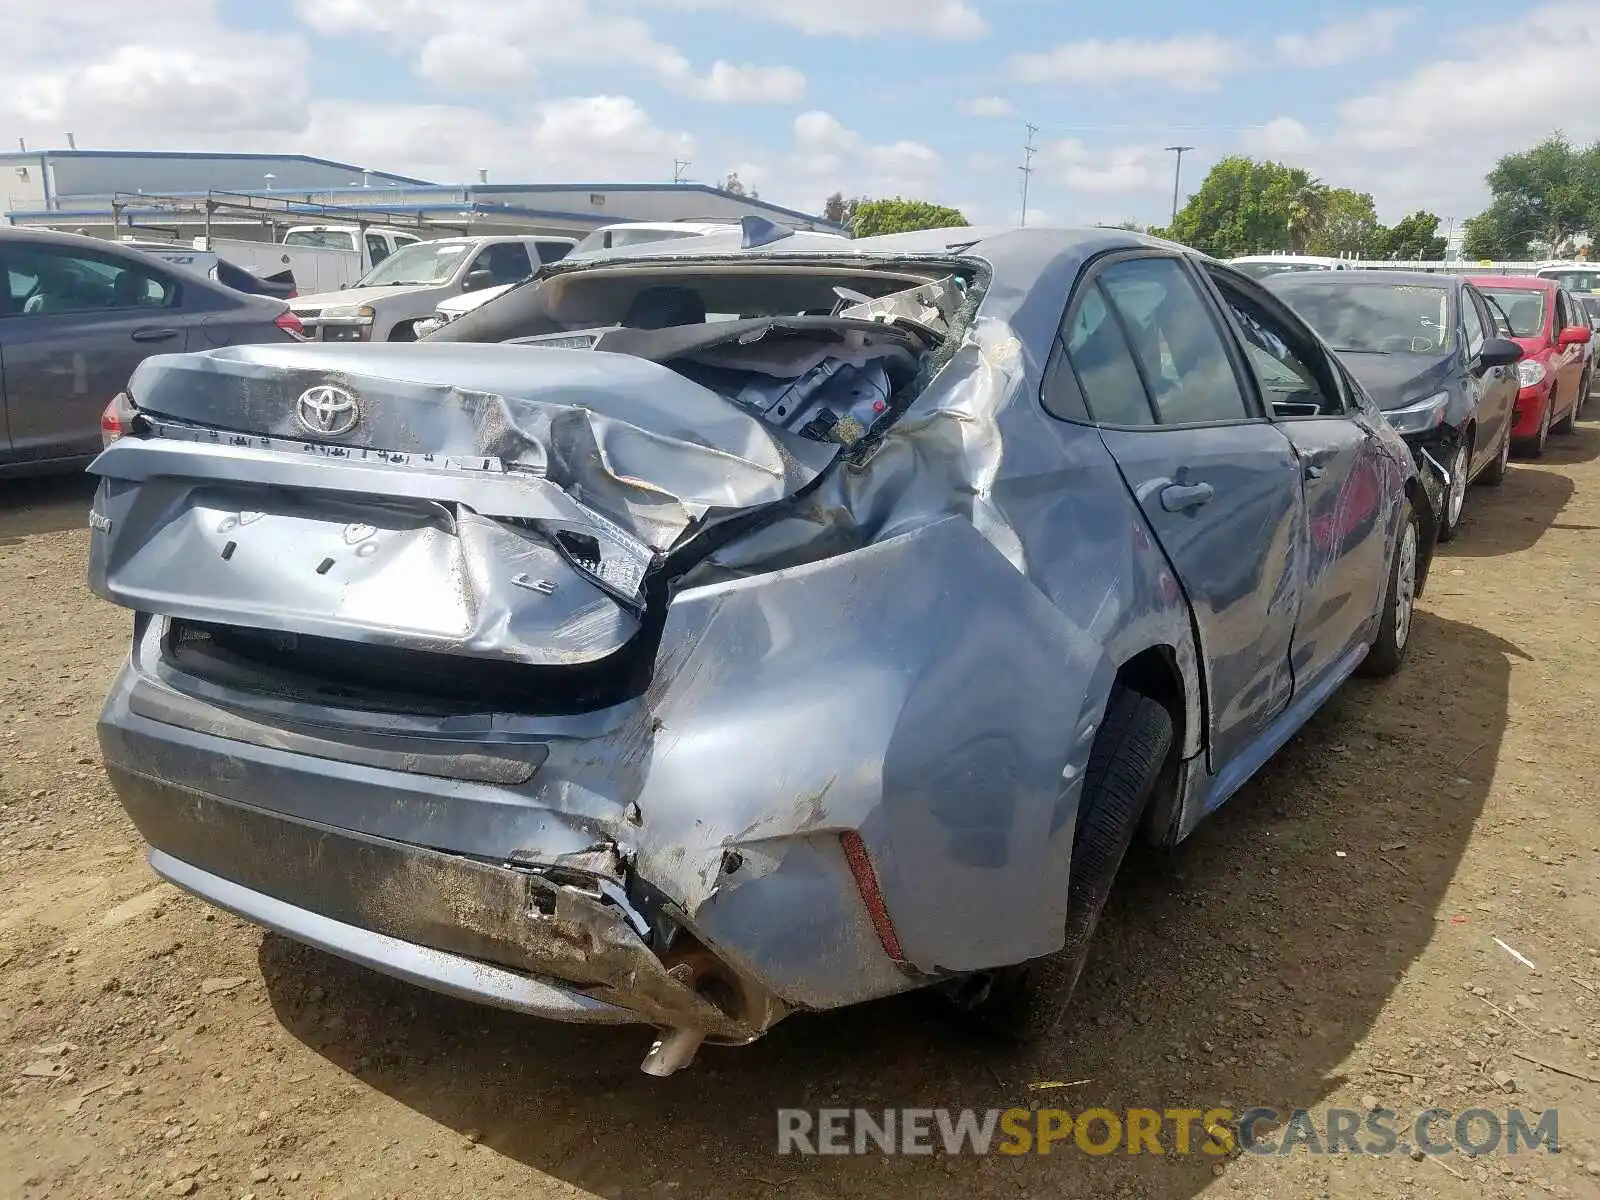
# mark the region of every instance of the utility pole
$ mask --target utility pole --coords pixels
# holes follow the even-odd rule
[[[1167,147],[1166,151],[1176,153],[1171,222],[1168,227],[1170,232],[1172,224],[1174,224],[1179,210],[1179,203],[1182,155],[1196,148],[1192,146],[1175,145]]]
[[[691,164],[689,160],[674,159],[673,183],[676,184],[682,183],[684,178],[684,172]]]
[[[1020,168],[1022,173],[1021,216],[1019,227],[1026,227],[1029,186],[1033,169],[1031,164],[1036,148],[1033,143],[1034,136],[1039,130],[1038,126],[1030,122],[1026,124],[1027,134],[1024,149],[1024,161]]]

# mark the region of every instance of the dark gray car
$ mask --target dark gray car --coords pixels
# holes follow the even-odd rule
[[[297,325],[283,300],[244,294],[140,252],[86,236],[0,228],[0,475],[80,468],[101,448],[101,414],[124,387],[137,365],[151,355],[212,349],[229,345],[294,341]]]
[[[1510,455],[1519,383],[1515,367],[1523,353],[1517,343],[1498,336],[1489,304],[1473,284],[1458,276],[1394,270],[1349,270],[1275,275],[1264,282],[1325,338],[1416,454],[1428,454],[1447,468],[1450,482],[1438,537],[1442,542],[1454,538],[1463,517],[1468,487],[1475,479],[1494,487],[1502,482]]]
[[[1401,439],[1309,327],[1255,281],[1175,245],[1121,231],[957,230],[868,239],[720,234],[563,264],[417,343],[244,348],[148,361],[129,385],[138,414],[98,460],[89,579],[97,594],[136,612],[132,649],[99,719],[104,763],[160,874],[204,898],[287,935],[440,990],[562,1020],[654,1024],[653,1074],[684,1066],[701,1040],[748,1042],[781,1017],[937,984],[986,1027],[1019,1039],[1049,1032],[1074,986],[1107,891],[1135,835],[1175,844],[1229,797],[1354,673],[1398,670],[1432,551],[1442,487],[1424,480]]]

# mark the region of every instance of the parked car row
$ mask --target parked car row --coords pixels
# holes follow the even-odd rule
[[[1552,279],[1498,276],[1474,278],[1396,271],[1352,270],[1273,274],[1264,282],[1318,330],[1417,453],[1447,465],[1450,482],[1439,538],[1447,542],[1459,528],[1471,482],[1499,485],[1513,450],[1542,455],[1551,432],[1571,433],[1589,391],[1591,326],[1586,309]]]
[[[1343,356],[1279,294],[1245,274],[1181,247],[1122,230],[938,229],[848,243],[758,223],[568,259],[415,342],[239,346],[150,359],[135,372],[94,472],[90,586],[135,614],[133,644],[100,717],[99,740],[111,780],[166,879],[268,928],[431,988],[549,1018],[654,1027],[645,1070],[663,1075],[689,1064],[701,1042],[747,1043],[790,1012],[829,1009],[915,988],[937,988],[974,1021],[1010,1039],[1047,1035],[1073,992],[1107,894],[1135,837],[1175,845],[1224,802],[1353,674],[1390,675],[1403,666],[1447,500],[1446,472],[1412,450]],[[1438,373],[1473,372],[1493,340],[1486,325],[1469,361],[1455,283],[1440,302],[1374,297],[1363,342],[1387,354],[1380,317],[1407,318],[1405,354],[1463,353]]]

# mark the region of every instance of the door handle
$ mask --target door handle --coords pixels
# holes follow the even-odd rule
[[[155,342],[169,340],[179,336],[180,331],[176,328],[160,327],[147,327],[134,330],[131,335],[132,340],[139,342]]]
[[[1186,511],[1202,506],[1214,498],[1214,488],[1206,482],[1191,485],[1179,484],[1169,484],[1161,489],[1160,496],[1162,507],[1169,512],[1179,512]]]

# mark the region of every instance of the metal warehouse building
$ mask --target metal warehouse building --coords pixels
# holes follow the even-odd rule
[[[447,231],[530,231],[581,236],[597,226],[624,221],[734,219],[751,213],[801,229],[839,230],[822,218],[699,183],[488,183],[445,185],[336,161],[300,155],[77,150],[12,151],[0,155],[0,191],[5,219],[15,225],[80,229],[101,236],[130,234],[186,238],[202,232],[201,211],[215,192],[272,198],[276,207],[298,206],[299,221],[338,219],[337,209],[401,214]],[[224,213],[205,224],[230,237],[272,237],[270,221]]]

